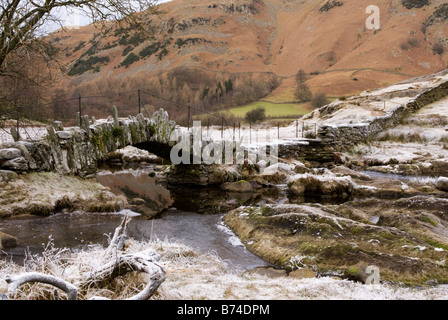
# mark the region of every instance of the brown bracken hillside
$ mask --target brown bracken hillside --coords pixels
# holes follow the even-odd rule
[[[198,106],[205,111],[243,104],[263,98],[278,102],[294,101],[295,74],[301,69],[309,74],[307,83],[313,92],[323,92],[334,97],[356,94],[365,90],[384,86],[417,76],[433,73],[446,68],[448,61],[448,5],[445,0],[388,0],[384,1],[358,0],[176,0],[160,5],[166,14],[147,17],[154,31],[149,38],[136,30],[109,24],[105,34],[93,26],[53,33],[47,38],[59,48],[65,67],[65,75],[58,84],[59,91],[68,96],[121,91],[144,88],[164,98]],[[376,4],[380,9],[380,30],[366,29],[366,7]]]

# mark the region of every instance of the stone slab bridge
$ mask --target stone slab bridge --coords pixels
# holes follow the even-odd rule
[[[106,157],[110,153],[128,146],[133,146],[149,152],[169,161],[172,148],[177,142],[170,141],[171,135],[176,128],[176,123],[169,119],[168,113],[162,109],[154,113],[151,118],[145,118],[142,114],[119,119],[117,109],[113,107],[113,115],[107,119],[95,120],[86,115],[79,118],[79,126],[64,129],[61,122],[55,121],[53,125],[47,127],[45,136],[38,140],[20,140],[15,136],[17,141],[0,145],[0,183],[7,172],[51,171],[66,175],[76,175],[82,177],[90,177],[97,172],[98,162]],[[304,139],[297,141],[287,141],[279,142],[279,157],[316,160],[323,162],[333,161],[333,151],[324,147],[319,139]],[[198,169],[196,165],[182,165],[177,167],[184,167],[179,172]],[[207,170],[205,165],[199,165],[201,170]],[[14,137],[14,128],[10,131]]]
[[[117,111],[114,106],[112,116],[105,120],[98,120],[90,119],[87,115],[79,118],[80,122],[78,127],[63,128],[61,122],[56,121],[53,125],[46,128],[47,134],[37,141],[18,141],[4,144],[0,146],[0,170],[7,170],[19,172],[28,171],[53,171],[62,174],[68,174],[86,177],[96,172],[98,161],[104,158],[107,154],[130,145],[146,150],[168,160],[173,143],[170,143],[170,135],[176,126],[175,122],[170,120],[167,112],[162,109],[154,113],[151,118],[146,118],[141,114],[122,119],[118,118]]]

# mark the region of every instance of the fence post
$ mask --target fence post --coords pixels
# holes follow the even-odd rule
[[[252,129],[252,123],[250,123],[250,144],[252,144],[252,135],[251,133]]]
[[[16,125],[17,135],[17,141],[21,140],[20,139],[20,130],[19,132],[20,126],[20,119],[19,108],[21,107],[17,107],[17,115],[16,113],[17,119]]]
[[[188,121],[187,125],[188,131],[190,128],[190,111],[191,107],[189,106],[188,106],[188,118],[187,123]]]
[[[236,124],[234,121],[233,130],[233,141],[235,141],[235,134],[236,128]]]
[[[138,111],[139,109],[138,114],[142,113],[141,112],[141,91],[142,90],[138,89]]]
[[[78,100],[78,113],[77,111],[78,117],[78,121],[79,127],[82,127],[82,99],[81,95],[79,95]]]
[[[221,137],[223,140],[224,134],[224,117],[221,117],[222,122],[221,125]]]
[[[304,138],[305,124],[306,123],[302,122],[302,138]]]
[[[296,138],[298,138],[298,120],[296,120]]]

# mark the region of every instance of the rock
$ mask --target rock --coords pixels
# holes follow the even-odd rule
[[[0,152],[0,162],[10,160],[21,157],[22,155],[21,151],[19,149],[15,148],[9,148],[5,149],[1,149]]]
[[[20,157],[8,161],[3,164],[2,167],[2,168],[15,171],[27,171],[29,168],[28,162],[24,157]]]
[[[70,132],[66,131],[57,131],[56,133],[59,138],[59,139],[68,140],[72,138],[72,134]]]
[[[55,130],[56,131],[62,131],[64,130],[63,125],[61,121],[55,121],[53,122],[53,126]]]
[[[363,263],[358,263],[358,264],[350,266],[345,272],[345,277],[351,280],[361,282],[365,284],[367,282],[367,278],[373,274],[371,273],[367,273],[366,270],[368,266],[367,264]]]
[[[261,275],[266,276],[270,278],[275,278],[284,277],[287,275],[285,270],[277,269],[271,267],[267,267],[263,266],[264,267],[257,267],[253,269],[245,271],[247,272],[245,273]]]
[[[7,234],[0,231],[0,249],[5,249],[12,248],[17,246],[17,240],[16,238],[12,236]]]
[[[147,202],[143,199],[139,198],[134,198],[130,200],[129,199],[129,203],[133,205],[142,205],[146,203]]]
[[[298,174],[302,174],[310,172],[311,170],[303,164],[299,164],[294,167],[294,172]]]
[[[303,268],[301,269],[295,270],[289,273],[289,277],[295,278],[296,279],[315,278],[316,277],[316,273],[312,270],[309,268]]]
[[[227,182],[221,185],[221,188],[226,191],[233,192],[244,192],[242,193],[249,192],[253,192],[253,188],[251,184],[248,182],[244,180],[241,180],[237,182]]]
[[[0,182],[7,182],[16,180],[18,177],[18,176],[15,172],[11,171],[4,170],[0,170]]]
[[[338,166],[330,170],[338,176],[349,176],[354,179],[357,179],[365,181],[371,181],[372,179],[367,175],[348,168],[344,166]]]
[[[307,187],[303,184],[299,182],[295,182],[291,184],[289,188],[292,193],[292,194],[297,195],[301,195],[305,194],[306,188]]]
[[[344,197],[353,193],[355,184],[353,182],[350,177],[345,176],[343,177],[338,177],[330,175],[320,175],[304,174],[288,184],[289,189],[292,193],[297,195],[308,194],[317,196],[321,196]]]
[[[446,177],[439,177],[436,182],[435,184],[437,189],[443,191],[448,192],[448,178]]]

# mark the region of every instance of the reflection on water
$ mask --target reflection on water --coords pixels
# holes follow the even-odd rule
[[[151,171],[143,170],[128,170],[126,171],[118,172],[114,173],[106,171],[101,171],[97,176],[97,180],[102,184],[110,188],[112,192],[118,195],[121,194],[125,195],[132,207],[131,209],[147,217],[151,218],[163,211],[167,209],[172,205],[173,201],[170,193],[167,189],[160,185],[156,184],[155,178],[151,176]]]

